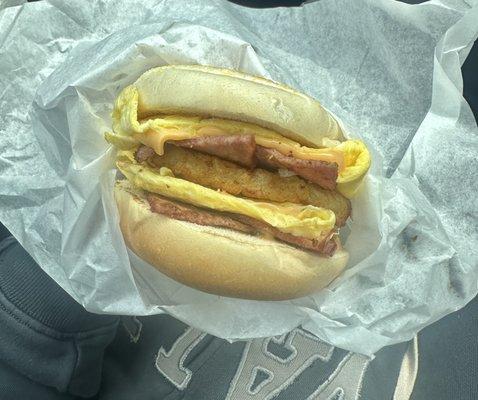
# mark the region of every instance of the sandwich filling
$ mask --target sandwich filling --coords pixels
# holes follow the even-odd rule
[[[370,165],[370,156],[365,145],[357,140],[338,142],[325,140],[322,148],[306,147],[277,133],[250,123],[220,119],[172,115],[144,116],[138,115],[138,93],[134,85],[123,90],[116,102],[113,114],[113,133],[106,133],[106,139],[119,149],[117,167],[131,183],[144,191],[152,212],[201,225],[208,225],[276,239],[294,246],[329,256],[333,254],[338,244],[336,237],[339,227],[344,225],[351,213],[350,197],[356,193]]]
[[[337,242],[334,238],[334,234],[316,239],[309,239],[288,234],[256,219],[244,216],[239,214],[214,212],[209,210],[203,209],[183,203],[171,201],[157,194],[149,193],[146,197],[151,207],[151,211],[175,219],[194,223],[199,225],[219,227],[233,230],[253,235],[260,235],[264,237],[271,237],[295,246],[330,256],[333,255],[337,247]]]

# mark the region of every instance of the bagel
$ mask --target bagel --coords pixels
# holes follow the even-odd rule
[[[127,246],[140,257],[166,275],[188,286],[217,295],[260,300],[283,300],[304,296],[327,286],[346,266],[349,256],[340,243],[339,230],[351,213],[351,199],[358,191],[370,165],[370,155],[365,144],[358,140],[346,140],[336,119],[314,99],[282,84],[230,70],[194,65],[171,65],[148,70],[135,83],[123,89],[115,101],[112,117],[113,131],[104,135],[117,149],[117,167],[121,174],[115,186],[115,197],[119,212],[120,228]]]

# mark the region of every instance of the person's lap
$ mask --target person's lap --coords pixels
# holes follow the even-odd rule
[[[71,399],[72,395],[89,396],[94,395],[98,390],[101,378],[101,368],[104,348],[113,340],[116,333],[118,318],[113,316],[98,315],[89,313],[69,296],[44,272],[12,237],[6,237],[0,243],[0,396],[1,400],[34,399]]]
[[[236,378],[240,360],[244,358],[244,342],[231,345],[208,335],[193,349],[185,365],[193,371],[189,388],[181,389],[171,383],[173,379],[161,370],[158,359],[159,349],[172,350],[174,343],[180,343],[185,332],[195,335],[186,325],[166,316],[143,317],[138,319],[125,318],[117,331],[118,317],[92,314],[86,311],[45,274],[20,245],[12,238],[5,238],[9,232],[0,226],[0,325],[0,399],[72,399],[75,395],[92,396],[100,389],[99,399],[120,399],[121,393],[128,397],[133,389],[140,398],[149,398],[154,393],[162,398],[195,398],[200,393],[222,400]],[[419,336],[420,352],[420,368],[412,400],[433,399],[470,399],[477,395],[474,385],[478,355],[478,345],[476,341],[478,300],[474,300],[468,307],[447,317],[423,331]],[[368,368],[362,384],[368,399],[381,398],[385,385],[394,385],[405,346],[388,348],[378,354]],[[309,372],[319,380],[325,377],[328,368],[334,373],[333,359],[331,363],[313,364]],[[310,379],[296,374],[297,387],[305,389],[288,398],[301,400],[302,394],[312,390]],[[346,352],[336,348],[334,356],[346,358]],[[137,336],[133,331],[136,324],[139,329]]]

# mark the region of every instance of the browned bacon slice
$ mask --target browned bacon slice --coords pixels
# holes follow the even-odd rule
[[[311,239],[297,236],[287,233],[281,231],[276,228],[256,219],[241,215],[236,214],[233,218],[255,228],[260,232],[269,234],[282,241],[304,249],[310,250],[327,256],[332,256],[337,248],[337,244],[335,240],[333,240],[333,232],[323,238]]]
[[[253,135],[227,135],[222,136],[210,136],[196,137],[196,138],[172,142],[174,145],[191,149],[219,157],[226,160],[231,161],[243,166],[250,168],[254,168],[256,163],[255,153],[256,149],[256,143]]]
[[[220,227],[227,228],[246,233],[255,233],[257,229],[235,220],[228,216],[223,214],[202,209],[191,205],[187,205],[183,203],[174,202],[155,194],[148,194],[147,199],[151,207],[151,211],[160,214],[165,215],[171,218],[194,223],[199,225]]]
[[[156,194],[148,193],[147,199],[153,212],[167,216],[174,219],[185,221],[205,226],[212,226],[226,228],[250,234],[255,234],[259,232],[270,235],[279,240],[295,246],[315,252],[323,255],[330,256],[335,252],[337,245],[333,238],[333,233],[325,237],[318,239],[310,239],[302,237],[298,237],[281,231],[261,221],[245,216],[237,214],[227,214],[209,210],[202,209],[194,206],[169,200]]]
[[[337,164],[318,160],[306,160],[284,155],[277,150],[260,146],[257,146],[256,151],[256,156],[260,165],[267,168],[282,169],[280,168],[286,169],[307,180],[320,186],[325,189],[332,190],[336,189],[336,182],[338,174],[338,169]]]

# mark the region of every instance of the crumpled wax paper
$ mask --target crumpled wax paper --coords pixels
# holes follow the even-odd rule
[[[299,325],[335,346],[370,355],[384,346],[412,338],[423,327],[466,304],[476,295],[478,278],[477,170],[478,130],[469,107],[462,96],[461,67],[478,33],[478,3],[444,0],[413,6],[392,1],[324,0],[297,8],[261,10],[244,8],[220,0],[157,1],[95,0],[87,2],[53,0],[17,5],[18,1],[6,2],[0,13],[0,218],[45,271],[72,296],[91,312],[146,315],[166,312],[206,332],[232,340],[281,334]],[[225,298],[202,293],[170,280],[127,251],[118,228],[117,214],[112,197],[114,152],[102,137],[105,130],[110,130],[112,103],[119,90],[152,66],[197,63],[233,68],[282,81],[317,98],[346,124],[351,136],[363,138],[373,151],[373,166],[361,195],[353,201],[353,219],[345,245],[352,255],[348,270],[327,289],[312,296],[291,301],[262,302]]]

